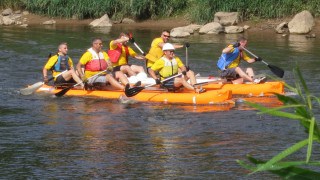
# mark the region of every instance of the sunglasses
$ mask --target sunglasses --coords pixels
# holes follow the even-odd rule
[[[164,37],[170,38],[170,35],[165,35],[163,34]]]
[[[104,44],[102,43],[94,43],[100,45],[101,46]]]

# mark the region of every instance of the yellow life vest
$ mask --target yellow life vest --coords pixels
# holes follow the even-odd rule
[[[164,67],[160,70],[159,74],[160,74],[162,78],[166,78],[176,74],[178,73],[178,64],[175,58],[174,58],[171,60],[170,60],[165,57],[161,57],[160,59],[164,61]]]

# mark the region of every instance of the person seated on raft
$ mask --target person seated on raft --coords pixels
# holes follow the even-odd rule
[[[162,85],[160,86],[167,88],[169,92],[170,91],[174,91],[178,90],[182,87],[184,87],[190,90],[193,90],[198,93],[201,93],[205,91],[204,89],[196,87],[194,87],[194,84],[196,84],[196,79],[193,71],[189,70],[187,70],[185,66],[182,62],[180,58],[174,55],[174,50],[175,50],[174,46],[170,43],[165,43],[162,49],[164,53],[164,55],[152,65],[149,72],[152,78],[154,78],[156,82],[156,84],[160,84]],[[162,80],[178,74],[179,70],[182,72],[181,76],[176,77],[166,81],[161,84],[161,81]],[[155,71],[158,71],[160,76],[161,76],[161,80],[156,76],[156,75]],[[190,78],[190,84],[186,81]]]
[[[151,44],[151,45],[150,49],[147,55],[145,56],[146,58],[147,71],[149,74],[149,70],[151,66],[155,63],[155,61],[162,57],[164,55],[162,49],[164,44],[168,42],[170,37],[170,31],[168,30],[163,30],[160,37],[154,38]],[[184,47],[180,44],[171,44],[173,45],[175,49]]]
[[[64,72],[63,73],[54,79],[54,84],[58,85],[60,84],[61,85],[69,83],[75,83],[75,82],[80,84],[82,89],[84,88],[84,85],[81,80],[76,73],[73,66],[73,62],[71,58],[67,55],[68,51],[68,48],[67,43],[63,42],[64,43],[60,43],[58,47],[58,51],[55,55],[50,57],[45,65],[43,69],[43,75],[44,83],[48,85],[48,70],[52,70],[52,75],[55,76],[61,73],[62,72]],[[65,72],[62,71],[68,70]]]
[[[81,78],[85,81],[90,85],[92,85],[95,83],[101,83],[106,85],[111,84],[111,86],[117,89],[125,90],[125,85],[129,87],[129,82],[125,75],[121,72],[117,73],[117,78],[120,80],[121,84],[116,80],[110,72],[108,74],[108,71],[94,78],[89,78],[102,71],[110,69],[112,72],[112,66],[108,56],[106,52],[102,50],[102,46],[103,46],[101,38],[95,38],[92,42],[92,47],[87,50],[82,56],[79,61],[77,65],[77,70],[79,73]]]
[[[144,70],[143,66],[134,65],[132,64],[128,64],[129,56],[130,56],[139,60],[145,60],[145,57],[142,55],[138,55],[132,48],[127,45],[129,40],[129,36],[125,33],[121,33],[118,39],[110,41],[110,49],[108,52],[110,58],[112,62],[113,70],[117,78],[117,72],[120,71],[127,75],[131,79],[134,84],[135,82],[137,86],[141,84],[141,82],[138,82],[147,78],[147,75]],[[121,53],[119,57],[115,57],[110,53],[113,51],[117,51],[118,49]]]
[[[254,73],[252,68],[247,68],[245,72],[239,67],[240,61],[243,60],[249,63],[253,63],[258,61],[262,61],[262,58],[259,57],[255,58],[251,58],[243,51],[243,47],[246,47],[247,43],[247,39],[243,37],[240,37],[237,42],[230,44],[225,48],[222,50],[222,54],[219,59],[217,63],[217,66],[220,71],[220,76],[221,78],[225,78],[232,81],[232,83],[237,84],[241,84],[245,81],[247,81],[255,83],[261,83],[259,82],[265,80],[265,77],[263,78],[254,79]]]

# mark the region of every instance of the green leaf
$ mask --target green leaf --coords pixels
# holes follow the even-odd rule
[[[270,160],[264,164],[258,167],[253,173],[260,171],[271,170],[273,169],[274,164],[291,154],[295,152],[303,147],[308,144],[308,139],[305,139],[288,148],[277,155],[275,156]]]
[[[311,122],[309,127],[309,131],[308,146],[307,155],[306,162],[309,162],[310,160],[311,155],[312,151],[313,139],[314,135],[315,119],[313,118],[312,117]]]

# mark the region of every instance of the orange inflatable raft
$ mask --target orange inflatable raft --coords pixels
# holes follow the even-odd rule
[[[232,94],[230,90],[218,89],[219,90],[214,89],[210,89],[203,93],[199,94],[192,91],[184,90],[175,93],[157,89],[153,90],[146,90],[148,89],[142,91],[138,94],[130,98],[137,101],[146,102],[172,103],[181,104],[206,105],[218,104],[235,103],[231,100],[232,98]],[[74,89],[70,89],[64,96],[78,96],[93,97],[97,97],[111,99],[118,99],[122,96],[125,96],[124,92],[119,90],[90,90]],[[63,89],[57,89],[52,86],[43,85],[42,87],[37,90],[37,92],[44,92],[54,94],[62,90]]]

